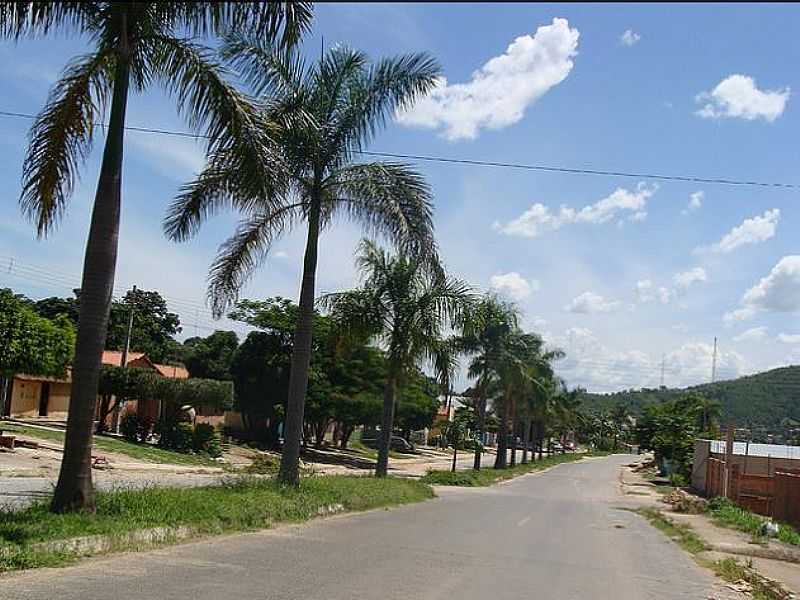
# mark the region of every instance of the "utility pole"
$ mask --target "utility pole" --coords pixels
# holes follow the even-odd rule
[[[124,346],[121,361],[121,368],[126,369],[130,350],[130,343],[134,319],[135,305],[135,297],[137,289],[134,284],[132,291],[133,302],[129,305],[129,317]],[[114,428],[115,434],[119,432],[120,423],[122,412],[122,406],[126,398],[117,398],[115,414],[113,418],[114,424]]]
[[[660,383],[660,387],[664,388],[665,382],[665,354],[662,353],[661,370]]]
[[[126,333],[125,344],[123,350],[121,362],[121,368],[127,368],[128,356],[130,349],[130,342],[134,318],[134,304],[132,303],[129,309],[129,319]],[[132,289],[132,295],[135,297],[137,289],[135,284]]]
[[[717,338],[715,335],[714,340],[712,362],[711,383],[714,383],[716,378],[717,353]]]

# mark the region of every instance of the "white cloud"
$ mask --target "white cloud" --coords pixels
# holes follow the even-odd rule
[[[529,297],[533,291],[539,290],[539,282],[536,280],[526,280],[518,272],[509,272],[509,273],[493,275],[490,279],[490,287],[516,301],[520,301]]]
[[[779,342],[787,344],[800,344],[800,334],[793,334],[780,333],[776,338]]]
[[[630,220],[642,220],[647,214],[645,210],[648,199],[656,192],[657,187],[640,183],[634,191],[623,188],[618,188],[608,196],[593,204],[585,206],[578,210],[562,205],[558,212],[551,212],[550,208],[540,203],[535,203],[520,216],[504,225],[495,222],[494,228],[507,235],[534,238],[548,231],[555,231],[566,225],[580,223],[600,224],[608,222],[621,214],[628,213]]]
[[[693,213],[701,208],[704,197],[704,191],[697,191],[690,194],[690,198],[687,207],[683,210],[681,212],[682,215],[687,215]]]
[[[733,337],[733,342],[746,342],[763,340],[767,334],[767,326],[760,326],[748,329],[737,336]]]
[[[696,267],[687,271],[678,273],[673,276],[673,281],[677,289],[683,291],[687,290],[692,284],[700,282],[707,282],[707,275],[705,271],[702,267]]]
[[[773,237],[780,219],[780,210],[776,208],[764,212],[764,214],[743,220],[741,225],[735,227],[729,232],[723,236],[721,240],[711,246],[711,250],[716,253],[728,253],[743,245],[760,243]]]
[[[641,40],[641,35],[637,33],[630,29],[627,29],[620,37],[620,43],[625,46],[631,47],[637,43]]]
[[[272,254],[273,257],[283,259],[288,259],[289,257],[288,253],[286,251],[280,250],[273,253]]]
[[[570,387],[581,386],[591,391],[604,392],[643,387],[655,388],[660,385],[662,358],[661,352],[655,357],[639,349],[620,351],[603,344],[590,329],[573,327],[565,331],[563,335],[553,337],[550,341],[552,346],[562,348],[567,356],[554,364],[559,375],[565,378]],[[686,343],[663,355],[665,378],[664,383],[671,387],[682,387],[706,382],[710,380],[713,356],[713,345],[696,341]],[[739,353],[718,348],[717,357],[717,372],[720,378],[732,378],[745,373],[745,360]]]
[[[641,280],[636,282],[636,293],[638,301],[644,303],[649,302],[655,299],[655,295],[653,282],[648,279],[646,280]]]
[[[742,308],[727,312],[723,316],[723,320],[727,326],[736,322],[748,320],[754,316],[756,312],[754,308],[749,307]]]
[[[543,330],[548,324],[547,320],[539,316],[535,316],[530,320],[530,324],[533,329],[539,331]]]
[[[770,273],[744,294],[742,302],[745,306],[757,310],[765,310],[775,312],[800,312],[800,255],[790,255],[782,258],[773,268]]]
[[[622,304],[618,301],[608,301],[602,296],[591,291],[587,291],[576,297],[568,304],[563,309],[569,312],[582,314],[603,313],[613,312],[619,309]]]
[[[573,58],[577,53],[579,30],[570,27],[567,19],[555,18],[551,25],[540,26],[533,35],[520,36],[509,45],[504,54],[492,58],[472,74],[470,82],[450,84],[443,76],[433,91],[406,110],[398,112],[397,119],[401,124],[442,130],[442,135],[449,140],[472,139],[477,137],[481,129],[500,130],[521,120],[527,108],[567,77],[573,66]]]
[[[789,87],[776,90],[758,90],[754,78],[739,74],[734,74],[721,81],[711,92],[703,92],[696,97],[696,101],[704,104],[696,113],[699,117],[716,119],[725,118],[739,118],[747,120],[764,119],[770,123],[782,115],[790,94]]]

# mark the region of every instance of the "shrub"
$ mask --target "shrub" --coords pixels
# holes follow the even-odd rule
[[[222,448],[220,436],[214,426],[206,423],[199,423],[194,428],[192,442],[192,449],[196,452],[205,454],[213,458],[219,458],[222,454]]]
[[[194,443],[194,434],[192,426],[188,423],[180,422],[176,417],[170,417],[160,420],[156,428],[159,437],[159,446],[163,448],[179,452],[187,453],[192,451]]]
[[[128,412],[123,415],[120,424],[120,432],[125,440],[135,443],[141,443],[146,442],[153,429],[153,420],[149,417],[144,417],[132,412]]]

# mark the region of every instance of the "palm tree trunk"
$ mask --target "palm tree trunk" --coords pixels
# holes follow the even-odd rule
[[[318,244],[320,225],[320,202],[314,197],[308,217],[308,231],[299,304],[300,315],[295,330],[284,430],[284,443],[278,479],[282,484],[299,485],[299,469],[300,447],[303,431],[305,398],[307,390],[313,330],[316,270],[318,255]]]
[[[486,398],[481,391],[478,401],[477,428],[478,445],[477,445],[475,450],[473,468],[475,470],[480,470],[481,466],[483,438],[483,435],[485,427],[486,415]]]
[[[64,452],[57,484],[50,509],[57,513],[76,511],[94,512],[95,504],[91,467],[92,431],[102,357],[106,339],[116,267],[121,206],[121,187],[125,121],[130,73],[127,57],[127,41],[123,39],[115,70],[110,118],[85,254],[80,297],[80,307]]]
[[[395,406],[395,400],[397,380],[394,369],[390,367],[384,392],[384,398],[382,419],[381,426],[381,433],[379,441],[378,456],[376,468],[376,477],[386,477],[388,473],[388,462],[392,431]]]
[[[453,456],[452,463],[451,472],[455,472],[456,471],[457,461],[457,443],[458,442],[454,443],[453,452]]]
[[[508,430],[507,410],[508,406],[510,393],[507,392],[501,402],[500,407],[498,439],[497,452],[494,467],[496,469],[504,469],[507,465],[507,450],[508,446],[507,442]]]
[[[530,440],[529,432],[530,430],[530,420],[527,418],[523,420],[523,446],[521,462],[523,464],[528,464],[528,447]]]
[[[517,438],[516,434],[518,422],[518,417],[516,407],[516,400],[514,397],[511,404],[511,449],[510,466],[512,467],[516,466]]]

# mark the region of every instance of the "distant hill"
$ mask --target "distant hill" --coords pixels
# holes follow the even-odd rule
[[[687,392],[698,392],[719,401],[723,408],[723,422],[732,420],[737,427],[765,428],[771,431],[800,426],[800,366],[789,366],[731,380],[722,381],[679,389],[671,388],[629,390],[608,394],[586,393],[583,397],[584,405],[588,408],[607,409],[622,402],[636,413],[649,403],[671,400]]]

